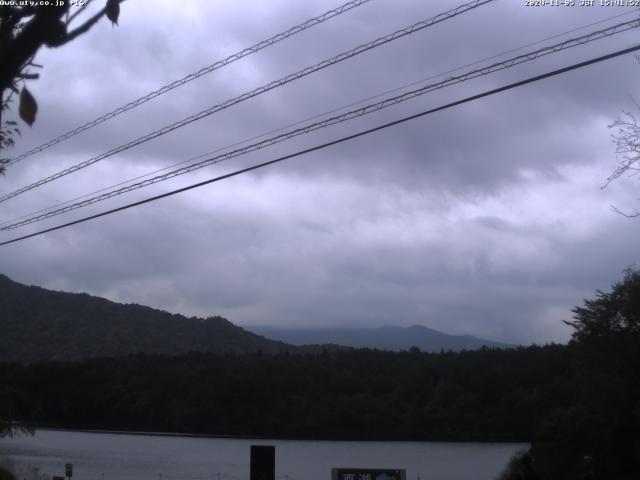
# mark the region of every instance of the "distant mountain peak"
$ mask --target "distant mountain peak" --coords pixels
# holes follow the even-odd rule
[[[483,347],[494,348],[513,348],[513,345],[478,338],[471,335],[453,335],[444,333],[423,325],[415,324],[407,327],[398,326],[364,327],[289,328],[266,326],[246,326],[248,330],[272,339],[299,346],[303,345],[332,344],[358,348],[372,348],[386,350],[407,350],[413,347],[417,347],[426,352],[454,351],[479,349]]]

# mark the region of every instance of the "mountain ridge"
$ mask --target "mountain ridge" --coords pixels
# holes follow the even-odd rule
[[[220,316],[203,318],[180,315],[137,304],[122,304],[84,293],[73,293],[49,290],[35,286],[28,286],[15,282],[5,275],[0,275],[0,361],[30,363],[51,360],[83,360],[88,358],[109,356],[116,357],[137,353],[151,353],[173,355],[192,351],[216,353],[266,353],[271,354],[296,351],[296,347],[268,339],[247,331]]]
[[[426,352],[473,350],[485,346],[491,348],[508,348],[514,346],[481,339],[468,335],[449,335],[421,325],[402,327],[311,329],[288,329],[280,327],[241,327],[220,316],[201,317],[188,317],[133,303],[123,304],[85,293],[73,293],[20,284],[0,273],[0,362],[34,363],[53,360],[78,361],[96,357],[120,357],[138,353],[174,355],[192,352],[227,354],[277,353],[310,353],[347,348],[371,348],[385,350],[406,350],[415,346]]]
[[[426,352],[473,350],[484,347],[491,348],[514,348],[514,345],[484,339],[469,335],[455,335],[447,334],[423,325],[412,325],[407,327],[392,326],[370,327],[329,327],[307,328],[292,328],[268,326],[247,326],[243,328],[268,338],[281,341],[297,346],[316,344],[334,344],[356,348],[371,348],[398,351],[417,347]]]

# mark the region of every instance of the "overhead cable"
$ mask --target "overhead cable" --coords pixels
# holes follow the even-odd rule
[[[587,24],[517,47],[474,61],[422,79],[369,96],[341,106],[294,122],[215,149],[164,167],[121,181],[117,183],[50,206],[33,211],[12,219],[0,221],[0,231],[2,226],[60,207],[69,205],[80,200],[89,198],[98,194],[159,173],[208,157],[214,154],[267,136],[305,123],[346,109],[408,88],[461,70],[468,67],[478,65],[484,62],[502,57],[510,53],[517,52],[529,47],[543,43],[547,41],[625,16],[636,15],[636,11],[628,11]]]
[[[155,201],[187,191],[220,181],[300,156],[351,140],[434,113],[512,89],[518,87],[575,70],[623,55],[640,50],[640,44],[575,64],[532,77],[456,101],[390,122],[350,135],[265,162],[248,167],[152,197],[63,224],[52,227],[0,243],[0,247],[6,245],[95,219]]]
[[[640,18],[604,29],[596,31],[524,54],[452,77],[440,82],[426,85],[418,89],[412,90],[354,110],[313,123],[255,143],[221,154],[200,161],[165,173],[58,208],[7,224],[0,227],[3,232],[56,216],[111,198],[215,164],[268,147],[289,139],[372,113],[417,97],[433,91],[499,71],[555,53],[640,27]]]
[[[206,117],[244,101],[274,89],[375,48],[424,29],[467,12],[480,6],[495,1],[493,0],[475,0],[395,32],[377,39],[303,69],[234,98],[214,106],[157,130],[128,143],[117,147],[97,156],[72,166],[0,197],[0,203],[23,193],[92,165],[104,159],[166,134],[172,131]]]
[[[353,0],[286,30],[241,51],[227,57],[188,75],[163,86],[150,93],[63,134],[8,161],[8,165],[14,164],[28,157],[47,149],[89,129],[101,124],[113,118],[191,81],[268,47],[337,16],[370,1],[371,0]]]

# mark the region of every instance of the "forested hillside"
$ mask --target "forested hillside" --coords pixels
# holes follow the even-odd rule
[[[475,349],[482,347],[509,347],[509,345],[479,339],[466,335],[449,335],[421,326],[406,328],[310,330],[293,331],[293,335],[280,337],[273,332],[292,332],[266,328],[252,332],[241,328],[219,316],[204,318],[186,317],[135,304],[124,305],[91,295],[53,291],[33,286],[24,286],[0,274],[0,361],[12,361],[26,363],[54,360],[80,360],[97,357],[114,357],[137,353],[180,354],[192,351],[216,353],[246,353],[313,352],[323,348],[332,350],[343,346],[364,347],[397,350],[418,346],[424,351]],[[286,341],[290,336],[293,342]]]
[[[138,352],[159,353],[171,355],[195,351],[222,353],[274,353],[296,349],[280,342],[269,340],[244,330],[221,317],[191,318],[133,304],[123,305],[90,295],[51,291],[38,287],[21,285],[0,274],[0,360],[27,363],[51,360],[76,360],[104,356],[120,356]]]

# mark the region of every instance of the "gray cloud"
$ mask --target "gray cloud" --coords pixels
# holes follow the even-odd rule
[[[249,175],[233,179],[129,211],[1,248],[2,271],[18,281],[60,289],[88,292],[124,302],[136,302],[191,315],[221,314],[240,324],[321,325],[425,324],[452,333],[469,333],[504,341],[528,343],[567,340],[570,308],[617,279],[623,268],[638,261],[635,240],[640,223],[611,213],[608,205],[635,206],[638,183],[629,179],[599,190],[615,161],[607,125],[630,101],[640,69],[629,56],[442,112]],[[513,2],[498,2],[244,103],[4,204],[3,220],[79,195],[468,63],[623,12],[606,8],[532,9]],[[331,2],[216,3],[190,1],[123,4],[121,26],[113,30],[106,22],[64,49],[42,52],[43,76],[32,88],[42,108],[37,124],[24,132],[16,154],[162,85],[334,6]],[[5,192],[363,42],[455,6],[455,2],[395,2],[376,0],[315,29],[196,81],[11,168],[1,187]],[[631,44],[633,32],[444,90],[375,115],[323,131],[70,215],[67,220],[284,154]]]

